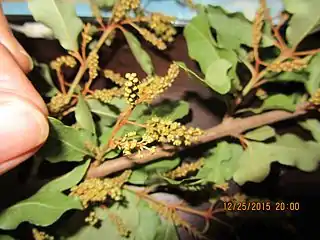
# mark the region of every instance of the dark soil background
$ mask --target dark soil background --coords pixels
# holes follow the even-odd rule
[[[316,240],[320,239],[318,219],[320,211],[320,170],[313,173],[304,173],[295,169],[273,164],[270,176],[263,182],[259,184],[247,184],[241,188],[235,184],[231,182],[231,193],[240,192],[253,197],[269,198],[275,201],[300,202],[300,210],[288,216],[283,212],[259,214],[253,214],[243,213],[233,218],[226,217],[223,213],[216,216],[234,227],[234,231],[217,221],[212,221],[212,225],[207,235],[208,239],[227,240],[246,240],[267,239]],[[191,113],[185,120],[189,125],[198,126],[204,129],[218,124],[224,111],[224,105],[212,97],[212,92],[198,81],[188,78],[183,72],[170,89],[163,94],[159,102],[166,99],[184,99],[190,103]],[[101,51],[101,67],[111,69],[122,74],[129,72],[136,72],[140,76],[144,76],[144,73],[136,61],[122,37],[117,37],[111,48],[104,46]],[[165,74],[169,65],[172,60],[183,61],[189,67],[199,73],[198,66],[188,56],[187,48],[182,34],[179,33],[175,42],[165,52],[160,52],[144,42],[143,46],[150,54],[158,74]],[[0,209],[9,204],[30,194],[30,188],[26,189],[23,181],[25,177],[22,170],[30,165],[27,161],[19,167],[0,178],[0,186],[2,191],[0,201]],[[29,39],[19,33],[15,35],[29,53],[39,62],[48,63],[55,58],[65,53],[57,41],[53,41],[38,39]],[[194,159],[211,145],[206,146],[181,153],[183,158]],[[275,125],[279,131],[300,131],[293,126],[294,121],[288,121]],[[94,83],[93,88],[101,88],[107,86],[107,82],[102,77]],[[10,23],[21,24],[29,19],[18,17],[10,17]],[[194,239],[183,230],[179,230],[181,240]],[[189,217],[188,218],[197,225],[201,225],[201,221],[197,218]],[[72,79],[76,72],[67,72],[66,79]],[[191,200],[200,200],[202,196],[192,195]],[[50,172],[58,171],[57,167],[50,165]],[[319,41],[320,35],[313,37],[313,42]],[[35,72],[29,76],[37,76]],[[189,198],[188,194],[184,196]]]

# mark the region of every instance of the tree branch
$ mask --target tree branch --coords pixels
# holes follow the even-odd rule
[[[228,136],[236,136],[248,130],[281,121],[297,117],[307,113],[306,109],[307,105],[304,105],[297,108],[296,112],[289,112],[281,110],[276,110],[244,118],[228,118],[218,125],[206,130],[205,134],[199,137],[199,141],[194,143],[191,147],[195,146]],[[179,148],[169,145],[165,145],[157,148],[155,153],[152,153],[147,150],[141,152],[142,157],[137,154],[135,154],[128,156],[124,156],[111,160],[105,162],[97,167],[91,166],[87,174],[87,178],[103,177],[119,171],[132,168],[139,164],[144,164],[165,157],[169,157],[186,148],[184,147]]]

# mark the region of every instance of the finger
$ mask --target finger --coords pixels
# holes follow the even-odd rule
[[[16,95],[0,92],[0,137],[1,141],[0,148],[0,164],[6,162],[20,162],[27,158],[20,158],[29,153],[34,153],[34,149],[35,149],[43,144],[48,136],[49,128],[47,120],[44,114],[35,105]]]
[[[33,67],[32,58],[28,55],[24,49],[18,42],[15,38],[10,29],[7,21],[3,13],[2,7],[0,2],[0,43],[4,45],[11,53],[21,68],[25,73],[29,72]]]
[[[25,160],[29,158],[33,155],[38,151],[40,147],[35,148],[37,149],[31,150],[31,151],[26,153],[21,156],[17,157],[14,159],[1,163],[0,164],[0,175],[1,175],[7,172],[15,167],[21,163]]]
[[[17,95],[39,108],[46,116],[48,114],[46,106],[38,92],[34,88],[30,81],[27,78],[15,61],[12,56],[4,46],[0,44],[0,54],[1,58],[0,63],[0,97],[4,93],[8,93]]]

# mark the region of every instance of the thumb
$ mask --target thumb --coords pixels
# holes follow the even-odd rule
[[[47,112],[46,107],[40,96],[36,91],[19,66],[13,58],[11,54],[4,46],[0,44],[0,54],[1,58],[0,65],[0,137],[1,141],[0,148],[0,174],[1,174],[11,169],[35,153],[39,149],[46,139],[48,135],[49,129],[46,116]]]

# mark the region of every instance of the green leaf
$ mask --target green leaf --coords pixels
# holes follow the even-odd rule
[[[83,28],[83,23],[79,17],[77,17],[74,3],[68,1],[56,0],[28,0],[28,6],[31,13],[35,21],[41,22],[50,28],[51,28],[55,36],[59,41],[63,48],[69,50],[78,51],[78,43],[77,39],[79,34]]]
[[[313,141],[304,141],[297,136],[292,134],[286,134],[278,137],[275,143],[268,144],[257,142],[250,142],[246,150],[239,159],[239,167],[236,171],[233,178],[240,186],[249,181],[254,182],[260,182],[264,180],[269,173],[271,163],[278,162],[284,165],[293,166],[303,171],[310,172],[314,170],[318,167],[318,163],[320,159],[320,151],[319,144]]]
[[[85,174],[90,164],[90,160],[87,160],[86,162],[76,167],[71,171],[64,175],[50,182],[40,189],[39,191],[63,191],[68,189],[74,186],[80,182]]]
[[[145,184],[147,180],[158,174],[164,173],[169,171],[173,169],[178,166],[180,162],[180,158],[174,158],[176,159],[171,159],[165,160],[167,159],[156,161],[138,168],[133,171],[129,179],[129,182],[133,184]]]
[[[284,0],[285,9],[293,15],[288,23],[289,25],[287,29],[286,34],[288,41],[292,47],[295,47],[309,34],[320,24],[320,15],[318,10],[320,7],[320,1],[316,0],[307,0],[309,1],[301,0],[294,0],[296,1],[288,0]]]
[[[293,95],[290,96],[282,94],[277,94],[273,95],[264,100],[263,104],[258,108],[254,108],[244,109],[238,112],[251,111],[255,113],[260,113],[267,110],[276,110],[274,109],[282,110],[295,111],[296,107],[296,105],[295,100]]]
[[[75,117],[77,122],[82,128],[87,130],[94,134],[96,133],[95,128],[95,126],[91,112],[85,100],[81,94],[79,94],[78,98],[78,102],[76,106],[75,113]]]
[[[131,33],[127,31],[123,31],[123,33],[126,39],[133,54],[140,65],[141,67],[147,75],[152,75],[154,71],[154,67],[153,66],[152,61],[149,55],[142,47],[140,43],[136,37]]]
[[[175,225],[168,221],[164,220],[162,220],[160,226],[158,226],[154,240],[179,240],[179,238],[176,229]]]
[[[319,69],[320,63],[320,55],[319,53],[313,57],[307,68],[307,70],[309,73],[309,79],[305,84],[307,90],[310,95],[313,95],[317,90],[320,86],[320,67]]]
[[[216,30],[217,34],[218,44],[228,49],[238,49],[242,43],[243,44],[252,47],[252,23],[244,17],[243,13],[235,13],[229,14],[220,7],[216,6],[207,6],[207,14],[209,22],[212,28]],[[273,43],[272,37],[270,35],[264,34],[262,40],[262,47],[267,47],[272,45]],[[232,30],[229,28],[232,27]]]
[[[31,197],[16,204],[1,212],[0,217],[0,228],[2,229],[9,230],[17,228],[20,223],[24,222],[28,222],[35,225],[40,226],[48,226],[52,224],[62,216],[62,214],[69,210],[73,209],[77,209],[81,210],[82,208],[81,202],[74,198],[66,196],[60,192],[50,191],[40,191]]]
[[[231,79],[227,76],[228,71],[232,66],[232,64],[228,61],[224,59],[219,59],[217,60],[212,62],[208,68],[206,73],[205,80],[205,81],[209,87],[210,86],[212,89],[221,94],[225,94],[229,92],[231,88]]]
[[[101,120],[106,126],[110,126],[114,124],[118,117],[121,112],[128,106],[124,99],[117,98],[113,98],[109,104],[107,104],[103,103],[98,100],[94,99],[88,99],[87,102],[92,113],[96,114],[97,115],[101,118]]]
[[[320,122],[316,119],[308,119],[299,123],[302,127],[310,131],[313,137],[316,141],[320,143]]]
[[[238,166],[238,159],[243,151],[241,146],[236,144],[231,144],[224,141],[217,144],[217,146],[211,151],[209,156],[205,160],[204,165],[199,171],[196,176],[196,178],[203,179],[208,182],[213,182],[219,184],[223,183],[226,181],[231,179]]]
[[[53,163],[64,161],[82,161],[84,156],[91,154],[85,147],[85,143],[88,142],[94,143],[96,140],[93,134],[84,129],[76,129],[65,125],[60,121],[54,118],[49,117],[50,130],[48,138],[44,146],[40,149],[39,154],[40,155],[47,160]]]
[[[309,77],[307,73],[305,72],[283,72],[279,73],[272,73],[268,76],[267,74],[266,78],[268,81],[269,82],[305,82],[307,81]]]
[[[117,240],[129,239],[146,240],[153,240],[157,234],[156,230],[161,223],[159,215],[156,212],[149,208],[148,204],[143,200],[141,200],[132,193],[124,189],[123,193],[125,198],[126,204],[121,205],[119,204],[114,204],[107,209],[97,208],[95,210],[98,218],[102,220],[101,222],[101,226],[98,228],[86,225],[84,226],[73,235],[66,239],[75,240],[99,239],[103,239],[108,235],[108,239]],[[131,232],[130,237],[128,238],[121,237],[114,222],[111,221],[108,214],[115,214],[120,217],[126,228],[128,228]]]
[[[59,91],[55,85],[52,78],[50,73],[50,69],[48,65],[43,63],[39,63],[35,60],[33,60],[36,72],[34,71],[31,72],[29,78],[39,93],[44,96],[48,97],[52,97],[56,95]],[[39,73],[39,77],[37,73]]]
[[[0,240],[16,240],[14,238],[8,235],[0,235]]]
[[[184,101],[162,101],[159,105],[159,106],[150,107],[153,114],[160,117],[164,117],[169,119],[173,121],[180,119],[181,119],[187,115],[188,115],[190,109],[189,108],[189,103]]]
[[[264,141],[275,136],[276,134],[275,130],[272,127],[268,126],[264,126],[257,129],[250,131],[244,135],[244,137],[251,140],[260,141]]]
[[[212,63],[216,60],[220,58],[215,46],[215,42],[213,38],[211,33],[210,28],[207,17],[203,9],[185,26],[184,31],[184,35],[186,39],[189,55],[190,57],[198,62],[203,73],[206,74],[207,70]]]

